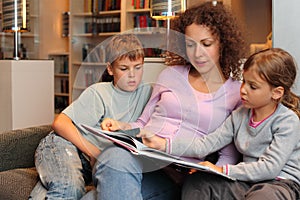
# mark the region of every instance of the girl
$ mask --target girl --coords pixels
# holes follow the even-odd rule
[[[190,176],[186,181],[183,188],[182,199],[193,199],[255,199],[259,200],[264,199],[298,199],[300,196],[300,126],[299,119],[300,115],[299,106],[299,98],[291,92],[291,88],[295,80],[296,74],[296,65],[291,55],[287,52],[278,48],[273,48],[259,52],[251,56],[244,65],[243,82],[240,91],[243,106],[232,113],[226,120],[223,125],[214,132],[202,138],[189,139],[185,138],[179,142],[172,144],[171,149],[172,154],[180,155],[184,152],[184,156],[196,156],[200,158],[225,146],[233,141],[237,149],[242,155],[242,161],[235,165],[228,164],[221,166],[216,166],[206,161],[201,164],[209,166],[238,180],[236,181],[229,181],[215,175],[203,173],[196,173]]]

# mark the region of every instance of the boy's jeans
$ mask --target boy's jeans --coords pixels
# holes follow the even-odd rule
[[[149,169],[145,173],[145,168],[154,164],[152,163],[147,163],[143,162],[129,152],[119,147],[112,146],[107,148],[101,153],[94,169],[96,170],[94,175],[95,183],[97,186],[97,193],[92,195],[88,194],[102,200],[141,200],[171,200],[180,199],[180,193],[171,180],[163,171],[157,168]]]
[[[70,142],[59,136],[54,133],[51,133],[43,139],[40,143],[36,151],[35,159],[35,163],[37,170],[39,174],[40,180],[44,188],[43,190],[40,183],[38,183],[32,192],[29,199],[45,199],[45,193],[47,200],[70,199],[80,199],[85,193],[85,178],[89,176],[88,172],[89,164],[83,157],[74,145]]]

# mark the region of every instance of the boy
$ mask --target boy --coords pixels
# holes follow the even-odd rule
[[[113,82],[103,82],[94,84],[89,87],[70,105],[55,119],[52,125],[54,131],[41,141],[36,151],[35,160],[36,167],[42,184],[45,189],[42,188],[40,182],[32,192],[30,198],[33,199],[52,199],[80,199],[85,192],[85,182],[89,182],[91,178],[91,167],[95,164],[95,159],[101,153],[101,149],[108,145],[103,139],[83,130],[78,126],[80,123],[89,125],[95,127],[99,127],[103,119],[107,117],[129,122],[135,121],[140,115],[151,94],[151,86],[141,84],[143,74],[144,54],[143,48],[141,43],[134,35],[128,34],[113,36],[106,48],[107,62],[107,71],[109,75],[113,77]]]

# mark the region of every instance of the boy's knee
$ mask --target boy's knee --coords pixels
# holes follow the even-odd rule
[[[135,162],[136,159],[134,157],[130,152],[122,148],[121,148],[113,146],[105,149],[101,153],[97,159],[97,163],[106,164],[112,165],[112,166],[116,165],[120,166],[121,165],[127,165],[127,164]]]
[[[95,167],[96,173],[97,174],[100,170],[101,172],[112,169],[116,171],[133,173],[137,172],[141,172],[141,167],[140,163],[137,158],[132,153],[122,148],[113,146],[108,148],[107,148],[103,151],[101,153],[97,160]]]
[[[49,185],[46,197],[47,200],[56,199],[81,199],[81,198],[85,193],[85,185],[81,183],[75,182],[66,182],[56,181],[58,182],[50,183]]]

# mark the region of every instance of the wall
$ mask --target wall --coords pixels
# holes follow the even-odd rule
[[[265,43],[267,35],[271,32],[272,28],[272,0],[231,0],[231,7],[234,13],[238,18],[242,24],[244,31],[246,37],[247,45],[254,43]]]
[[[68,38],[62,38],[62,13],[68,11],[69,11],[69,0],[41,0],[40,3],[40,53],[39,58],[43,59],[47,59],[49,53],[68,52]]]
[[[253,43],[265,43],[267,35],[271,32],[272,28],[272,0],[222,0],[224,5],[230,7],[232,11],[239,21],[239,22],[244,30],[246,42],[247,46]],[[189,0],[187,2],[187,7],[190,7],[209,0],[199,0],[195,1]]]
[[[250,41],[252,41],[256,43],[265,43],[267,35],[271,32],[272,28],[272,0],[244,0],[245,4],[243,5],[248,9],[245,9],[246,18],[246,23],[248,28],[249,34],[248,36]]]
[[[273,10],[272,8],[273,16],[273,46],[282,48],[286,50],[292,54],[296,60],[298,64],[298,74],[299,74],[300,58],[299,49],[300,51],[300,38],[299,40],[300,33],[300,29],[299,22],[300,14],[299,10],[300,6],[300,0],[290,0],[286,1],[278,0],[273,0]],[[294,92],[298,95],[300,95],[300,80],[298,75],[296,82],[296,87],[295,85]]]

